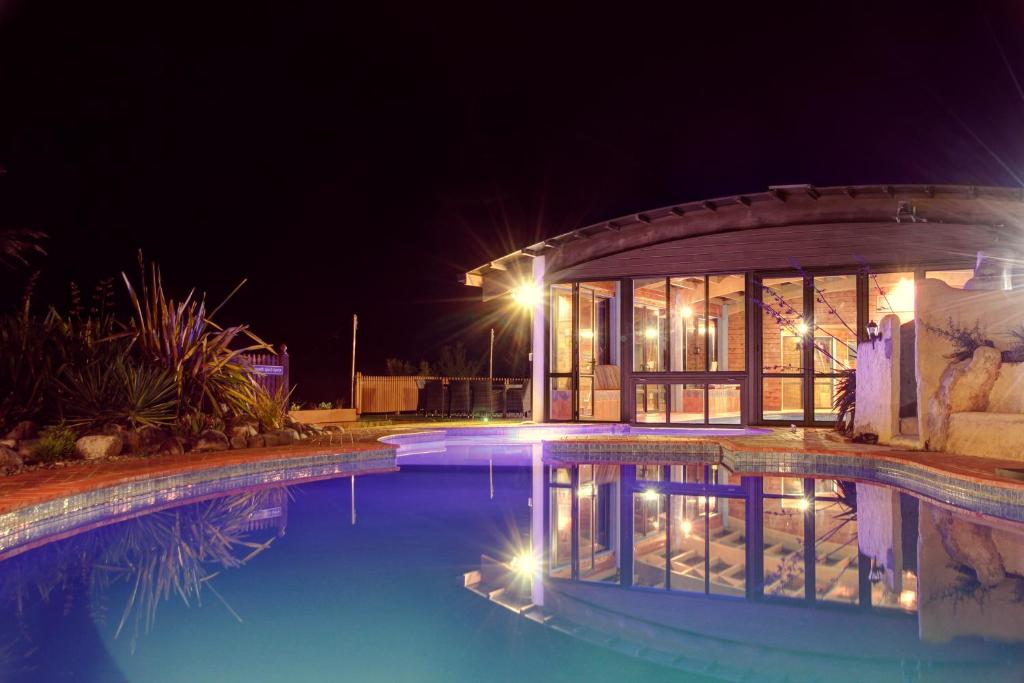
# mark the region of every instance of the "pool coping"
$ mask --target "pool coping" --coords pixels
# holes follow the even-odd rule
[[[327,478],[396,471],[395,447],[385,444],[301,445],[281,448],[249,449],[81,464],[75,467],[27,472],[0,479],[0,560],[57,538],[124,519],[136,512],[164,508],[239,489],[271,484],[281,485]]]

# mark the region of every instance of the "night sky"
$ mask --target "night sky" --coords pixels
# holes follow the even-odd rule
[[[600,9],[592,4],[569,6],[479,3],[462,7],[423,3],[125,3],[0,0],[0,187],[0,225],[30,227],[49,232],[48,256],[32,262],[42,272],[41,299],[61,301],[71,279],[87,287],[103,277],[134,269],[137,248],[158,261],[177,294],[195,285],[216,302],[244,277],[250,282],[220,316],[224,323],[246,322],[271,343],[287,342],[302,400],[347,397],[351,314],[360,314],[360,370],[380,373],[385,357],[434,360],[441,345],[460,339],[482,354],[488,336],[479,319],[497,310],[457,282],[458,274],[515,248],[601,219],[682,201],[767,189],[769,184],[953,183],[1019,185],[1024,166],[1024,2],[741,4],[684,2],[678,15]],[[14,305],[31,270],[0,275],[3,307]],[[499,374],[513,332],[523,319],[499,318]]]

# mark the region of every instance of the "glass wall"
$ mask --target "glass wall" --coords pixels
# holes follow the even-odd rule
[[[638,383],[635,390],[635,414],[634,418],[637,423],[665,423],[667,419],[667,402],[665,385],[657,384]]]
[[[633,371],[638,372],[657,372],[665,370],[668,338],[668,322],[667,287],[665,278],[633,280]]]
[[[836,415],[833,407],[838,383],[843,372],[856,369],[856,360],[859,324],[857,298],[857,274],[814,276],[812,283],[814,294],[813,320],[814,368],[814,420],[819,421],[835,421]]]
[[[579,577],[582,581],[617,582],[619,577],[617,548],[618,544],[618,494],[619,466],[614,464],[604,465],[579,465],[577,538],[579,563]]]
[[[902,324],[914,320],[915,300],[915,276],[913,272],[898,272],[892,273],[870,274],[867,279],[868,301],[868,317],[878,323],[884,315],[893,314],[898,316]]]
[[[670,338],[671,356],[670,370],[675,371],[704,371],[707,367],[709,331],[706,306],[706,282],[703,276],[697,277],[677,277],[669,279],[671,330]]]
[[[580,283],[578,287],[578,360],[579,420],[616,421],[621,419],[620,401],[619,322],[619,283],[614,281]]]
[[[800,274],[791,277],[763,279],[761,289],[761,311],[762,387],[762,419],[769,420],[802,421],[804,417],[803,381],[804,355],[803,351],[805,340],[809,339],[810,329],[804,318],[804,282]]]

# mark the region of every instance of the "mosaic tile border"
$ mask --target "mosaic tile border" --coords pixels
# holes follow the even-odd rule
[[[955,507],[1010,520],[1024,522],[1024,487],[1006,486],[974,480],[911,462],[849,454],[812,453],[796,451],[770,451],[736,448],[726,442],[713,439],[669,441],[639,441],[623,440],[607,441],[566,439],[557,441],[544,442],[544,462],[578,463],[590,461],[632,463],[665,462],[722,464],[738,474],[785,474],[798,476],[844,478],[880,483],[914,493]]]
[[[262,460],[187,471],[159,477],[137,479],[16,509],[0,516],[0,554],[7,554],[21,546],[107,519],[171,503],[268,483],[297,483],[307,479],[350,475],[396,469],[395,451],[391,448]]]

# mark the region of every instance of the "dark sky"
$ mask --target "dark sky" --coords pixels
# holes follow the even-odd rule
[[[705,197],[763,190],[770,184],[952,183],[1015,184],[1024,170],[1024,95],[1014,76],[1024,77],[1024,3],[751,3],[682,3],[674,16],[619,3],[608,13],[589,3],[574,6],[410,3],[127,3],[0,0],[0,166],[0,224],[33,227],[50,233],[49,256],[38,260],[44,296],[59,300],[72,278],[85,285],[133,266],[136,248],[159,261],[177,293],[195,285],[217,301],[245,276],[251,281],[221,316],[223,323],[247,322],[271,343],[288,342],[301,398],[320,400],[347,394],[350,314],[360,313],[361,370],[381,372],[385,356],[435,359],[439,345],[458,338],[482,352],[487,342],[479,318],[493,310],[456,282],[460,272],[540,238],[620,214]],[[3,306],[11,305],[28,274],[3,275]],[[499,367],[515,320],[499,320]]]

